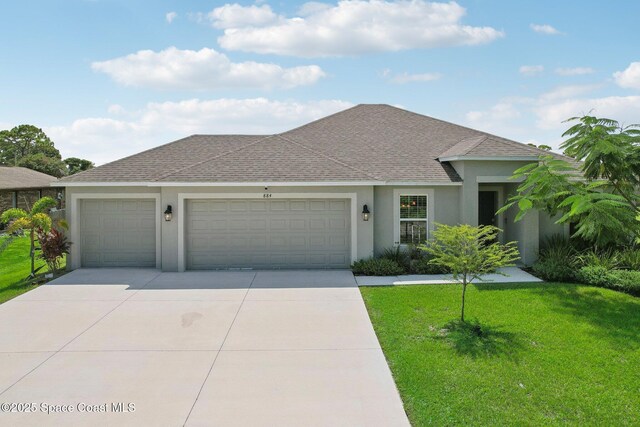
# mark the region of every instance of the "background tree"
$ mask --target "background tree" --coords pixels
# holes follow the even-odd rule
[[[433,233],[433,239],[427,244],[420,247],[432,256],[430,264],[445,268],[452,272],[454,280],[459,281],[462,285],[461,321],[465,323],[465,297],[467,285],[484,275],[495,272],[506,275],[496,270],[502,267],[512,266],[520,258],[516,242],[510,242],[504,245],[498,242],[497,236],[501,230],[494,226],[476,226],[465,225],[452,226],[441,224],[436,224],[436,228]]]
[[[9,224],[7,231],[11,233],[21,230],[25,231],[29,231],[30,241],[30,248],[31,268],[30,277],[35,277],[36,270],[35,269],[35,241],[36,233],[41,231],[47,233],[51,230],[52,224],[52,220],[48,214],[49,210],[58,204],[52,197],[43,197],[34,203],[33,207],[28,212],[19,208],[14,208],[6,210],[0,217],[0,222]]]
[[[541,157],[538,163],[530,164],[514,171],[513,179],[523,179],[516,192],[498,212],[503,212],[515,205],[518,210],[515,220],[519,220],[531,209],[544,210],[552,215],[561,214],[558,223],[575,222],[577,230],[576,235],[594,244],[602,246],[614,243],[626,243],[633,237],[640,240],[640,196],[637,191],[640,180],[640,125],[622,126],[614,120],[589,116],[571,118],[566,122],[577,122],[562,135],[568,138],[560,145],[566,155],[577,161],[569,161],[550,155]]]
[[[92,168],[95,166],[91,161],[74,157],[72,157],[64,160],[65,165],[66,163],[68,175],[72,175]]]
[[[20,166],[50,175],[59,178],[67,175],[67,165],[61,160],[54,157],[48,157],[43,153],[38,153],[23,157],[19,160],[16,166]]]
[[[14,127],[10,130],[6,130],[0,131],[0,163],[5,165],[16,166],[22,158],[40,153],[47,157],[61,160],[60,152],[55,148],[54,144],[48,136],[39,128],[32,125],[25,124]]]

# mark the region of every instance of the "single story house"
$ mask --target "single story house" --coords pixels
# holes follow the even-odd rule
[[[69,268],[120,266],[158,267],[165,271],[237,268],[347,268],[355,260],[369,257],[395,245],[417,244],[427,239],[435,223],[495,224],[503,229],[501,240],[517,240],[524,264],[535,261],[541,237],[557,233],[568,233],[568,227],[556,224],[544,213],[535,211],[516,223],[513,210],[497,216],[495,212],[517,185],[510,178],[514,170],[549,153],[510,140],[387,105],[360,105],[276,135],[194,135],[60,180],[54,185],[65,186],[72,245]]]
[[[51,197],[62,202],[64,198],[64,188],[58,186],[56,177],[26,168],[20,167],[0,166],[0,215],[6,210],[12,208],[18,208],[29,210],[33,205],[33,203],[42,197],[47,196]]]

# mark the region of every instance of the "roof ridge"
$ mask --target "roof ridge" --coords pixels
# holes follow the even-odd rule
[[[538,153],[539,151],[545,151],[536,147],[531,146],[527,144],[521,143],[504,138],[498,137],[490,136],[486,138],[489,139],[493,140],[493,141],[503,145],[509,145],[510,142],[514,142],[523,146],[520,148],[524,148],[533,153]]]
[[[280,134],[274,135],[284,140],[299,146],[300,147],[315,154],[323,157],[336,163],[360,173],[362,173],[367,176],[374,179],[379,180],[383,180],[379,176],[373,175],[365,171],[355,167],[349,164],[317,151],[297,141],[291,139]]]
[[[154,179],[153,181],[157,182],[170,176],[177,173],[208,162],[242,150],[246,148],[257,144],[269,138],[276,136],[277,135],[267,135],[253,142],[231,150],[216,155],[190,165],[180,168],[173,170]]]
[[[455,144],[449,149],[452,149],[459,144],[463,143],[466,140],[473,139],[477,139],[477,141],[472,144],[468,149],[466,149],[464,153],[465,155],[469,153],[471,151],[476,148],[488,139],[489,139],[489,135],[479,135],[481,136],[467,137],[462,139]]]
[[[523,146],[539,153],[542,155],[549,154],[549,152],[536,147],[532,147],[527,144],[484,131],[478,130],[478,129],[448,121],[409,110],[392,105],[386,104],[359,104],[355,107],[362,105],[380,105],[395,109],[414,115],[429,119],[449,125],[455,126],[479,133],[486,136],[502,140],[502,142],[516,144],[519,146]],[[551,153],[565,157],[569,157],[560,153],[551,152]]]
[[[357,104],[350,107],[336,112],[327,116],[322,117],[294,128],[290,129],[280,133],[280,134],[277,135],[283,135],[281,134],[292,132],[296,130],[304,128],[313,124],[319,123],[324,121],[339,114],[341,114],[345,112],[359,107],[368,104]]]

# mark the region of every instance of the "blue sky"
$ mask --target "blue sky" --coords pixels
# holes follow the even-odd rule
[[[195,1],[48,0],[3,2],[0,47],[4,57],[0,66],[0,129],[27,122],[44,128],[64,155],[88,158],[99,164],[194,133],[270,133],[282,131],[358,103],[386,103],[525,142],[558,146],[565,126],[561,120],[590,111],[628,123],[640,122],[640,32],[634,20],[640,13],[640,1],[621,1],[609,8],[596,1],[532,1],[462,0],[456,3],[417,1],[355,1],[303,3],[266,1],[234,3]]]

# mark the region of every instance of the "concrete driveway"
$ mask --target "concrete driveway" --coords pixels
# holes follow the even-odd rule
[[[350,271],[260,271],[161,273],[156,270],[132,269],[80,269],[0,306],[0,425],[117,425],[220,426],[234,425],[377,426],[409,425],[396,388],[374,332],[355,281]]]

